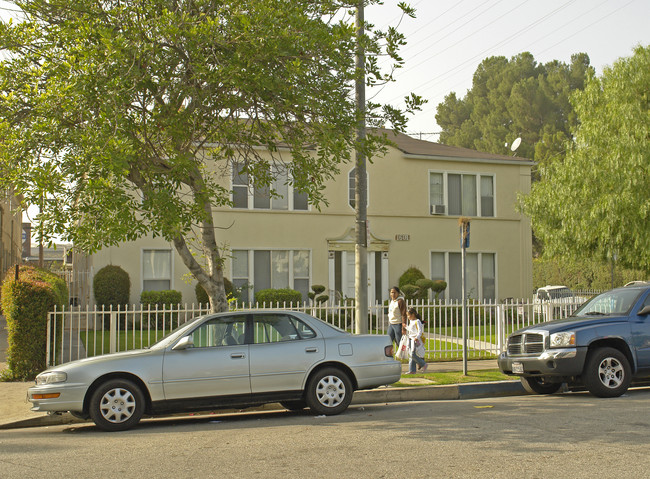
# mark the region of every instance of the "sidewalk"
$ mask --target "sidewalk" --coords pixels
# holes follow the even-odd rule
[[[409,401],[465,399],[511,395],[520,395],[525,393],[519,381],[506,381],[437,386],[422,378],[402,378],[400,382],[420,386],[397,388],[386,387],[355,392],[352,404],[361,404]],[[38,413],[30,411],[31,405],[27,400],[27,390],[34,382],[0,382],[0,429],[48,426],[83,422],[67,414],[50,416],[45,413]],[[462,371],[463,365],[461,361],[429,363],[428,372]],[[468,361],[468,370],[492,369],[496,367],[496,360]],[[6,368],[6,364],[0,361],[0,371]],[[407,372],[407,365],[403,365],[403,373]],[[266,409],[274,407],[267,405]]]

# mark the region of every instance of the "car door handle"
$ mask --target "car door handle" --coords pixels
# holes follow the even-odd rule
[[[308,353],[314,353],[318,351],[319,350],[315,347],[309,347],[304,350]]]
[[[243,353],[233,353],[230,355],[231,359],[241,359],[245,358],[245,354]]]

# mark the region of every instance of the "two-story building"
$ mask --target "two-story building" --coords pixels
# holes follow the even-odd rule
[[[13,191],[0,191],[0,278],[4,278],[6,271],[11,267],[21,261],[21,255],[23,238],[22,225],[22,212],[18,198],[14,195]]]
[[[368,294],[370,302],[387,300],[389,290],[409,266],[416,266],[429,278],[447,280],[446,298],[461,298],[461,257],[459,217],[468,217],[471,221],[470,245],[467,251],[467,292],[470,297],[498,300],[509,297],[528,297],[532,292],[532,240],[529,220],[516,211],[517,194],[530,190],[532,161],[512,156],[495,155],[420,140],[390,132],[394,144],[385,156],[368,161]],[[308,204],[307,198],[287,185],[280,172],[275,186],[282,197],[272,199],[266,191],[252,191],[236,167],[223,181],[232,191],[233,207],[213,208],[218,241],[229,249],[225,264],[225,274],[236,287],[243,288],[243,299],[252,300],[256,291],[268,288],[291,288],[301,291],[305,299],[312,284],[326,285],[330,298],[354,297],[354,251],[355,247],[354,164],[343,164],[339,175],[326,185],[325,195],[329,203],[319,211]],[[108,264],[119,265],[129,273],[131,280],[131,301],[137,303],[142,290],[174,289],[183,292],[183,302],[195,303],[194,281],[170,243],[160,239],[142,238],[136,241],[101,250],[89,259],[93,272]]]

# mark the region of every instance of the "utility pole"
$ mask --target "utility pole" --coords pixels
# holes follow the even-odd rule
[[[367,251],[368,232],[367,217],[367,188],[366,157],[360,147],[366,138],[365,111],[365,54],[363,46],[364,26],[364,1],[360,0],[357,5],[356,14],[356,52],[355,59],[356,75],[355,93],[357,110],[359,117],[357,130],[355,158],[356,165],[355,172],[355,210],[356,230],[355,253],[355,333],[360,334],[368,333],[368,284]]]

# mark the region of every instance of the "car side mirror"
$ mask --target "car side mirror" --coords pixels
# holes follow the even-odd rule
[[[183,350],[191,348],[195,347],[194,346],[192,338],[189,336],[185,336],[177,342],[175,346],[172,347],[172,350]]]
[[[640,316],[649,315],[650,313],[650,305],[644,307],[636,314]]]

